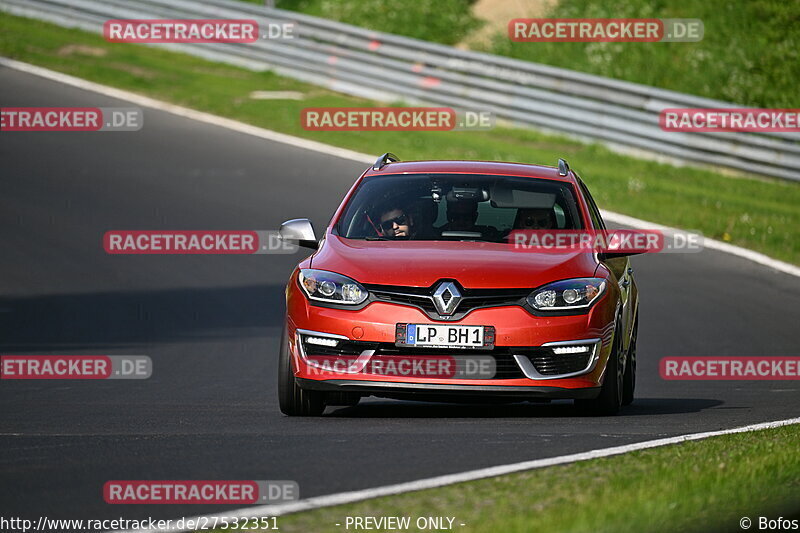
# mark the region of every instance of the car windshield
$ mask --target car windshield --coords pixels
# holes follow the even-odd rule
[[[583,229],[572,187],[569,183],[543,179],[486,175],[422,174],[417,175],[389,175],[365,178],[348,203],[336,226],[336,231],[340,236],[350,239],[384,240],[468,240],[494,242],[507,242],[511,230],[554,229]]]

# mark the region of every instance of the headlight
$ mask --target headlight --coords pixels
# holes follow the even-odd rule
[[[553,311],[578,309],[590,307],[606,290],[606,281],[601,278],[578,278],[567,280],[559,281],[546,285],[535,290],[528,296],[527,301],[534,309],[542,311]]]
[[[366,301],[369,292],[357,282],[345,276],[333,272],[311,269],[301,269],[298,280],[300,285],[308,298],[312,300],[349,305],[356,305]]]

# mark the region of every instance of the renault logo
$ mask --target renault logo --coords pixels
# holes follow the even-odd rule
[[[455,310],[462,298],[462,295],[454,283],[449,281],[445,281],[440,283],[433,293],[433,301],[437,310],[440,315],[451,315]]]

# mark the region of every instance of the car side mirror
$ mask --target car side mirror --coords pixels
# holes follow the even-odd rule
[[[634,255],[640,255],[646,252],[634,251],[629,252],[598,252],[598,260],[603,261],[610,259],[633,256]]]
[[[282,224],[279,231],[279,236],[284,241],[304,247],[314,249],[318,249],[318,242],[311,222],[305,218],[288,220]]]

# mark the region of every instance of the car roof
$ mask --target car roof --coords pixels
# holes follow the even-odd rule
[[[559,174],[558,168],[550,166],[491,161],[437,160],[428,161],[403,161],[386,163],[380,170],[374,170],[371,166],[364,177],[369,177],[392,174],[407,173],[416,173],[457,174],[461,173],[472,174],[505,175],[546,179],[567,182],[575,182],[573,173],[570,169],[565,177]]]

